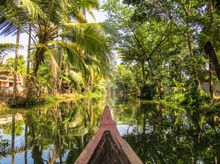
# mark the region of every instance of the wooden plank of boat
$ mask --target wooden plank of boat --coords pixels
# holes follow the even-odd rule
[[[129,145],[120,135],[117,129],[116,124],[112,119],[110,111],[108,106],[106,106],[104,110],[103,114],[98,131],[97,132],[93,139],[92,138],[75,162],[75,164],[143,164],[143,163],[135,153],[131,147]]]

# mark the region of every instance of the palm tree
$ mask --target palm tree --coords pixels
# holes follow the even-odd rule
[[[18,63],[18,56],[19,48],[20,32],[20,28],[18,25],[17,29],[16,40],[16,46],[15,57],[14,68],[14,72],[13,87],[13,99],[14,103],[16,101],[17,91],[17,79]]]
[[[36,50],[34,56],[33,77],[37,78],[38,74],[39,66],[43,64],[48,57],[45,55],[49,54],[50,61],[50,65],[53,70],[54,75],[53,77],[57,83],[53,84],[54,88],[58,88],[58,79],[60,79],[60,71],[58,71],[58,66],[62,67],[63,55],[66,54],[70,63],[76,67],[81,71],[85,73],[88,71],[86,64],[87,61],[94,61],[93,64],[96,64],[100,61],[109,61],[107,54],[108,51],[107,40],[102,32],[101,28],[96,24],[92,24],[86,23],[86,20],[83,16],[82,11],[86,10],[86,6],[85,3],[80,4],[73,1],[69,1],[71,5],[62,1],[59,4],[55,1],[47,3],[39,3],[40,8],[48,15],[47,21],[41,18],[37,20],[33,27],[33,29],[37,35],[38,39],[37,38],[38,42],[35,46]],[[93,7],[97,7],[96,1],[92,2],[88,1],[87,5],[88,5],[89,10]],[[75,18],[75,23],[70,19]],[[57,39],[59,35],[63,39]],[[60,51],[62,56],[59,55]],[[30,89],[32,93],[33,89]],[[57,32],[60,30],[62,32]]]
[[[15,33],[17,28],[17,34],[19,34],[19,30],[27,32],[34,42],[33,70],[33,81],[27,86],[31,86],[27,95],[33,94],[32,91],[38,74],[39,66],[46,61],[44,60],[49,57],[52,67],[57,70],[58,66],[62,66],[63,57],[57,58],[61,60],[61,62],[56,60],[55,55],[59,56],[57,50],[61,49],[63,53],[67,55],[69,62],[80,71],[82,71],[85,75],[88,71],[88,65],[87,63],[99,65],[100,62],[108,63],[109,59],[107,54],[109,50],[106,38],[99,25],[86,23],[86,20],[84,14],[86,10],[90,13],[92,8],[98,8],[97,0],[95,1],[82,1],[76,2],[72,0],[52,1],[51,0],[45,1],[35,1],[19,0],[19,2],[22,7],[18,7],[14,1],[7,0],[4,4],[5,8],[1,19],[0,26],[3,27],[2,34],[10,34]],[[25,26],[28,22],[32,27],[26,30]],[[30,38],[29,41],[29,50],[28,61],[30,57]],[[31,31],[33,31],[32,35],[35,35],[36,40],[31,35]],[[16,8],[16,12],[13,12],[12,7]],[[62,36],[62,40],[58,39],[58,36]],[[29,74],[29,61],[27,71]],[[55,76],[58,71],[54,71]],[[18,40],[19,35],[17,37],[17,42]],[[59,79],[58,75],[56,79]],[[58,33],[59,29],[61,32]]]
[[[4,14],[0,19],[0,21],[1,19],[0,26],[3,25],[3,29],[1,32],[1,34],[3,34],[7,35],[15,31],[16,31],[16,46],[15,55],[14,69],[14,73],[13,90],[13,101],[15,101],[17,93],[17,71],[18,55],[19,45],[20,29],[19,25],[21,21],[20,20],[20,19],[22,15],[21,10],[19,10],[17,6],[11,1],[4,1],[1,6],[1,7],[5,6],[5,9],[3,10]],[[15,24],[14,22],[16,22],[16,26]],[[9,6],[10,4],[10,8]],[[15,29],[16,27],[16,30]]]
[[[13,102],[15,102],[17,94],[17,72],[19,45],[20,35],[22,28],[25,24],[27,19],[27,15],[31,13],[34,18],[36,14],[41,15],[42,15],[40,10],[39,10],[35,4],[30,1],[25,1],[21,0],[15,1],[9,0],[5,0],[0,3],[0,10],[1,8],[0,17],[0,26],[2,30],[1,29],[0,35],[8,35],[16,33],[16,48],[15,53],[14,72],[13,91]],[[26,12],[25,9],[28,10],[29,13]],[[35,7],[35,8],[33,12],[33,7]]]

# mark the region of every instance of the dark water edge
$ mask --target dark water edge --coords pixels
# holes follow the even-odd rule
[[[139,101],[133,100],[125,101],[119,100],[108,100],[114,118],[117,122],[117,126],[120,133],[123,137],[130,145],[142,160],[145,163],[211,163],[215,164],[220,163],[220,117],[219,113],[200,109],[192,110],[149,102]],[[85,146],[96,132],[100,119],[102,115],[102,111],[106,102],[95,102],[88,100],[63,102],[47,107],[48,106],[27,110],[12,111],[0,115],[0,164],[15,163],[73,163]]]

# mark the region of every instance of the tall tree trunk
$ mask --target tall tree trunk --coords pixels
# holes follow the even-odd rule
[[[37,74],[39,69],[39,67],[43,60],[43,56],[45,52],[46,51],[42,48],[37,48],[35,55],[35,58],[33,70],[33,75],[36,79],[37,78]],[[44,44],[40,42],[39,42],[39,44]]]
[[[212,74],[213,70],[213,67],[211,62],[209,59],[209,88],[211,100],[215,99],[214,98],[214,90],[213,77],[213,72]]]
[[[144,62],[141,62],[141,67],[142,73],[143,83],[145,86],[145,75]]]
[[[204,49],[205,53],[208,55],[210,60],[213,65],[214,68],[217,75],[218,80],[220,81],[220,67],[216,53],[212,44],[211,41],[207,41],[205,44]]]
[[[91,69],[88,81],[88,85],[89,91],[92,91],[93,89],[93,85],[94,75],[93,68],[91,68]]]
[[[27,71],[26,69],[27,76],[26,81],[25,85],[26,83],[27,93],[27,97],[31,98],[30,97],[31,91],[30,89],[32,81],[31,81],[32,79],[30,77],[30,55],[31,51],[30,53],[31,49],[31,31],[32,27],[31,29],[31,24],[29,24],[29,33],[28,42],[27,57]]]
[[[61,76],[63,68],[64,54],[63,50],[61,49],[59,56],[60,57],[59,60],[60,58],[59,63],[58,74],[57,81],[58,79],[57,84],[58,92],[61,93],[62,80],[62,76]],[[64,37],[62,37],[62,41],[64,41]]]
[[[186,35],[188,49],[190,57],[191,61],[190,59],[192,70],[192,74],[196,88],[197,87],[201,86],[200,85],[200,84],[196,71],[194,63],[195,62],[195,58],[193,52],[191,40],[188,32]]]
[[[51,81],[52,79],[51,83],[53,86],[53,88],[51,88],[52,95],[57,95],[57,85],[58,87],[57,83],[58,79],[57,80],[58,76],[58,70],[57,66],[52,62],[54,61],[50,61],[50,66],[53,73],[52,77]]]
[[[27,77],[30,73],[30,60],[31,46],[31,36],[32,28],[30,23],[29,26],[29,33],[28,44],[27,57]]]
[[[211,40],[208,39],[211,37],[209,37],[206,42],[204,46],[204,50],[206,54],[209,58],[209,59],[212,64],[212,66],[216,73],[218,79],[220,82],[220,66],[219,64],[217,55],[214,48],[213,44]],[[206,35],[210,36],[214,35],[210,32],[213,30],[213,25],[214,27],[213,23],[214,19],[213,12],[213,2],[211,1],[209,1],[208,6],[208,11],[209,21],[206,28],[208,29],[208,34]]]
[[[16,42],[16,49],[15,53],[14,68],[14,73],[13,88],[13,101],[17,100],[16,99],[17,93],[17,79],[18,63],[18,58],[19,48],[20,32],[20,27],[17,27]]]
[[[57,92],[61,93],[59,92],[61,92],[61,88],[62,80],[61,74],[63,61],[63,55],[62,51],[60,51],[59,58],[59,64],[58,62],[59,65],[57,73],[57,82],[56,80]]]
[[[189,53],[192,71],[192,74],[196,88],[197,88],[201,85],[200,84],[196,71],[194,63],[195,62],[195,58],[193,52],[191,37],[191,34],[188,32],[187,32],[184,34],[187,41],[187,45]],[[190,17],[189,16],[190,11],[191,13],[191,3],[188,4],[188,7],[186,4],[185,6],[183,0],[181,0],[179,3],[182,8],[186,18]],[[186,22],[187,26],[187,29],[190,29],[190,26],[188,22]]]

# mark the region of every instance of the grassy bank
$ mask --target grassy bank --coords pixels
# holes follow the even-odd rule
[[[32,108],[36,106],[39,106],[47,104],[53,104],[59,101],[67,101],[76,100],[82,97],[82,95],[76,94],[65,94],[53,96],[44,94],[41,99],[41,101],[37,102],[32,102],[28,104],[26,103],[25,105],[21,105],[14,107],[10,106],[10,104],[5,102],[6,101],[1,101],[0,104],[0,112],[2,112],[13,109],[14,108],[18,109],[23,108]]]
[[[29,103],[25,103],[21,105],[15,106],[11,106],[10,103],[11,102],[7,103],[4,101],[0,102],[0,112],[9,110],[14,109],[18,109],[25,108],[25,109],[29,108],[33,108],[37,106],[42,106],[56,103],[62,101],[76,101],[83,98],[94,99],[100,99],[102,97],[101,93],[97,93],[89,92],[90,93],[82,94],[77,93],[73,94],[59,94],[55,96],[47,95],[48,94],[43,94],[40,101],[39,102],[35,102],[35,101]]]

